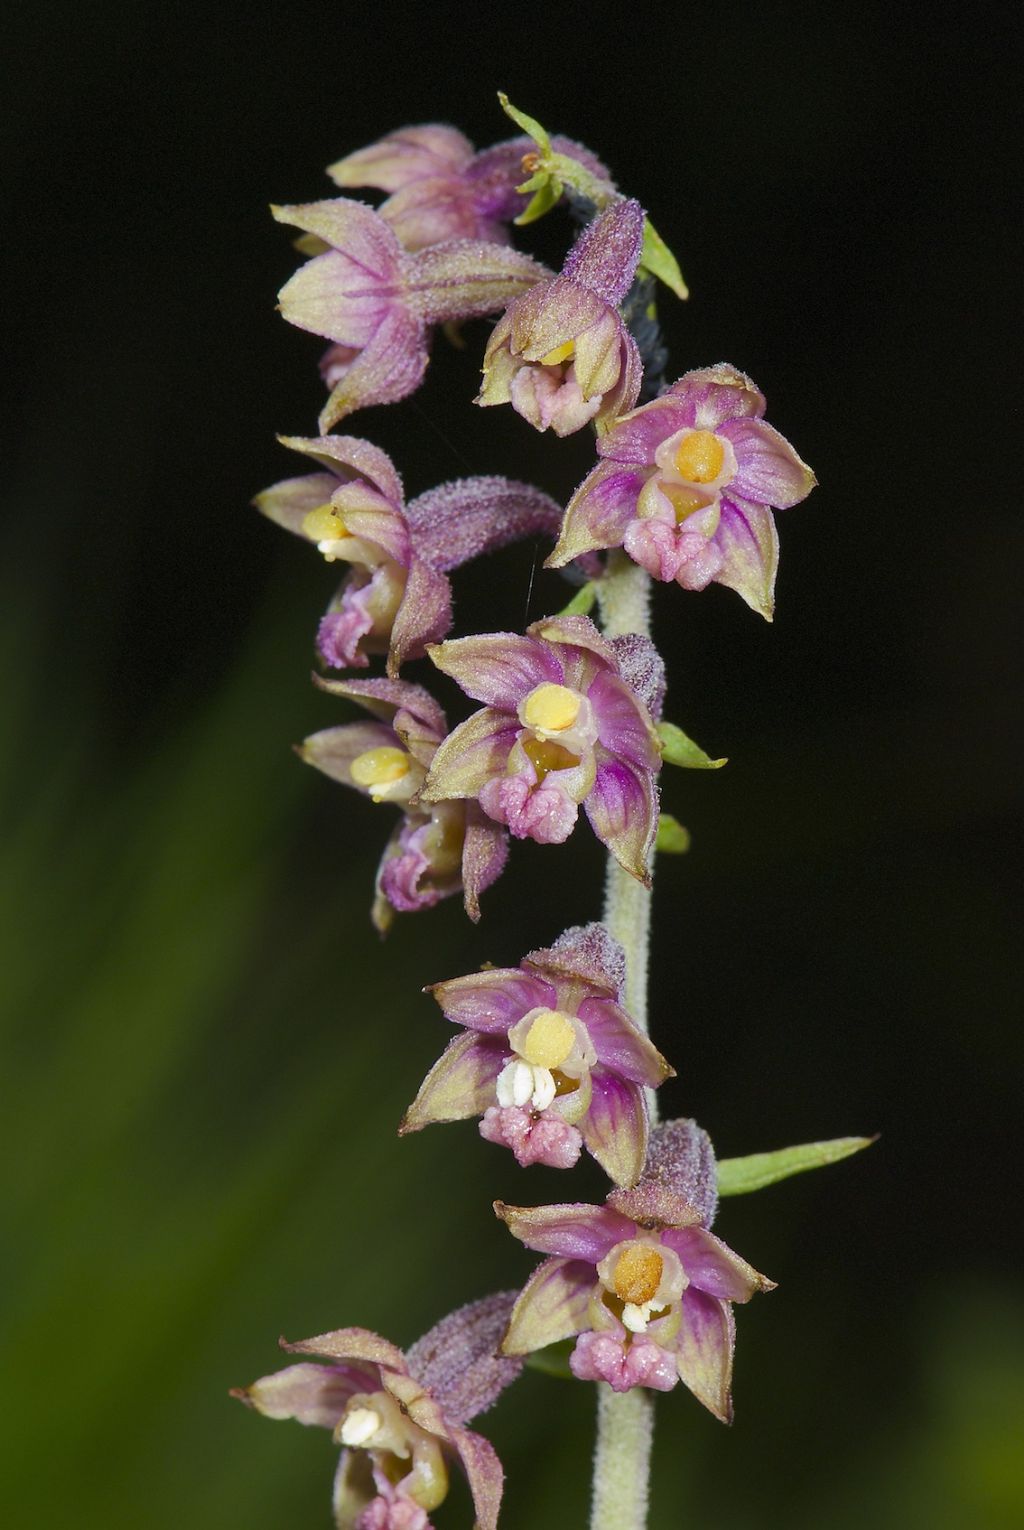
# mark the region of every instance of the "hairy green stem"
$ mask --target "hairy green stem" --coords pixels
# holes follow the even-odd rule
[[[592,1491],[591,1530],[645,1530],[647,1516],[654,1410],[651,1395],[639,1387],[619,1394],[602,1382],[598,1387],[598,1413]],[[622,945],[626,955],[625,1004],[630,1014],[644,1031],[648,1030],[647,1002],[651,893],[608,855],[603,921],[610,934]],[[650,636],[650,576],[619,551],[611,555],[608,571],[597,587],[603,631],[608,638],[634,632]],[[646,1090],[651,1123],[657,1119],[654,1091]]]

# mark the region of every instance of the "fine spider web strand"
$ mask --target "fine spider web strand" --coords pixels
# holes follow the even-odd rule
[[[590,1530],[646,1530],[651,1452],[653,1440],[654,1406],[650,1392],[639,1387],[617,1394],[604,1382],[598,1384],[597,1430],[594,1455]],[[610,934],[622,945],[626,956],[625,1004],[640,1029],[648,1031],[647,991],[650,933],[651,891],[626,872],[609,852],[607,863],[603,921]],[[606,575],[597,588],[604,636],[613,637],[634,633],[650,636],[650,575],[620,552],[612,553]],[[645,1091],[652,1126],[657,1121],[657,1107],[653,1089]]]

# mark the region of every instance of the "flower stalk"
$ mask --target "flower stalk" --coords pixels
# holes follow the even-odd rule
[[[650,1468],[654,1423],[654,1399],[644,1387],[617,1394],[604,1382],[598,1384],[597,1422],[592,1475],[591,1530],[643,1530],[647,1522]],[[613,855],[607,856],[603,918],[608,933],[622,945],[626,958],[625,999],[638,1027],[648,1031],[648,985],[652,891],[623,870]],[[608,571],[596,588],[602,628],[607,638],[634,632],[650,638],[651,580],[649,574],[619,551],[610,555]],[[658,1120],[655,1090],[646,1090],[650,1124]]]

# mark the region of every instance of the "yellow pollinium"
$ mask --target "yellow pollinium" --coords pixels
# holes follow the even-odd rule
[[[707,495],[686,486],[665,483],[661,482],[659,486],[662,493],[670,502],[673,508],[677,525],[680,524],[696,511],[707,507],[708,501]]]
[[[650,1245],[632,1244],[624,1249],[617,1259],[613,1275],[613,1286],[615,1294],[625,1303],[640,1305],[653,1300],[661,1281],[663,1269],[662,1255]]]
[[[570,340],[553,349],[540,358],[540,365],[551,366],[558,365],[568,360],[575,354],[575,340]]]
[[[533,1066],[556,1069],[567,1059],[575,1043],[576,1037],[575,1029],[569,1017],[557,1010],[544,1009],[536,1017],[531,1024],[524,1041],[517,1049],[521,1057]]]
[[[351,761],[350,773],[354,783],[367,789],[373,794],[373,789],[390,785],[407,775],[411,764],[410,756],[403,750],[396,747],[382,746],[365,751]]]
[[[339,540],[350,535],[340,516],[328,502],[309,512],[302,521],[302,533],[315,542]]]
[[[549,732],[558,732],[569,728],[577,721],[582,701],[578,693],[565,686],[552,683],[544,683],[534,689],[526,698],[522,710],[522,719],[526,726]]]
[[[683,439],[675,453],[675,466],[683,478],[695,483],[707,483],[713,481],[721,473],[725,458],[725,447],[721,440],[712,432],[705,430],[696,430]]]

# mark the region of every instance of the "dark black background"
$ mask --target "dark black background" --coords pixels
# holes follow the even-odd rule
[[[329,573],[247,507],[253,492],[293,470],[273,432],[311,433],[321,399],[316,342],[275,318],[274,296],[296,258],[266,204],[331,195],[322,165],[404,123],[451,119],[480,146],[508,135],[494,91],[599,152],[677,252],[693,297],[661,304],[673,373],[726,358],[752,374],[768,397],[768,415],[818,472],[820,488],[782,519],[777,621],[769,628],[727,591],[659,591],[655,628],[672,676],[668,713],[730,766],[718,775],[674,775],[665,802],[694,832],[694,850],[658,872],[653,1030],[679,1069],[666,1108],[699,1116],[725,1155],[848,1132],[881,1131],[882,1144],[854,1163],[748,1203],[723,1231],[785,1284],[785,1316],[741,1371],[763,1441],[759,1472],[786,1447],[772,1404],[812,1442],[821,1409],[850,1452],[914,1412],[919,1358],[929,1352],[933,1304],[983,1316],[1009,1296],[1021,1238],[1011,1177],[1020,1124],[1019,934],[1012,915],[1014,661],[1020,562],[1020,388],[1011,335],[1019,310],[1012,29],[997,9],[938,8],[916,27],[900,11],[840,3],[632,8],[600,24],[589,10],[464,6],[37,4],[16,15],[6,88],[4,350],[7,379],[4,560],[17,670],[47,749],[18,751],[44,772],[68,709],[87,745],[71,802],[117,799],[259,647],[258,745],[241,722],[223,756],[224,792],[252,749],[338,715],[305,688],[313,624],[332,586]],[[507,472],[566,495],[590,465],[587,442],[540,438],[509,412],[471,410],[482,324],[464,355],[442,351],[414,402],[348,422],[392,452],[411,494],[463,472]],[[383,952],[362,935],[362,891],[344,919],[359,932],[358,962],[422,981],[464,968],[437,951],[458,938],[464,960],[510,960],[597,909],[600,858],[579,833],[564,858],[525,845],[468,936],[447,907],[426,934],[401,927]],[[370,886],[381,824],[313,779],[304,782],[276,898],[329,901],[339,856]],[[530,575],[539,550],[524,546],[457,583],[459,631],[521,626],[565,599],[557,578]],[[785,1524],[796,1501],[775,1481],[757,1511],[723,1510],[721,1524]],[[918,1523],[893,1488],[863,1499],[881,1523]],[[316,1328],[363,1318],[291,1311],[268,1323]],[[275,1326],[237,1364],[270,1367]],[[437,1269],[426,1319],[450,1299]]]

